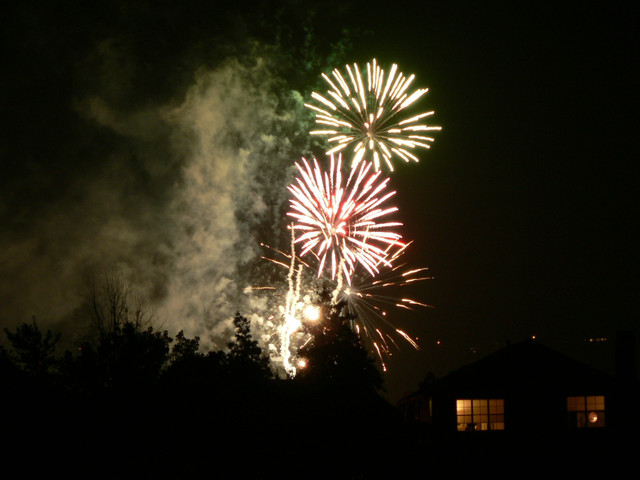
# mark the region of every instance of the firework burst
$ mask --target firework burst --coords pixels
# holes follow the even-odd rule
[[[433,115],[435,111],[428,111],[407,117],[401,115],[429,90],[424,88],[407,93],[416,75],[405,77],[398,69],[397,65],[393,63],[387,75],[374,59],[366,65],[366,83],[363,79],[363,74],[357,64],[346,65],[346,76],[335,68],[331,73],[332,78],[325,74],[321,75],[330,87],[324,96],[314,91],[311,95],[316,104],[307,103],[305,106],[315,111],[316,124],[323,129],[309,131],[311,135],[326,136],[331,147],[326,154],[336,153],[352,145],[352,168],[356,167],[363,158],[372,160],[376,171],[380,170],[382,163],[393,172],[392,158],[399,157],[405,162],[420,161],[411,150],[418,148],[428,149],[434,138],[425,134],[430,131],[441,130],[440,126],[431,126],[423,123],[425,119]]]
[[[426,267],[416,268],[409,268],[406,262],[398,264],[398,259],[404,255],[410,243],[398,248],[390,256],[390,267],[383,268],[380,274],[374,278],[356,271],[352,277],[352,285],[346,286],[333,282],[333,304],[341,304],[345,310],[346,316],[350,319],[351,327],[358,335],[369,343],[381,362],[384,371],[386,368],[385,358],[389,356],[392,346],[398,347],[396,339],[408,342],[414,349],[419,350],[419,345],[408,333],[394,325],[387,316],[388,309],[415,310],[419,308],[430,308],[430,305],[408,298],[396,295],[397,289],[406,287],[414,283],[432,279]]]
[[[330,266],[332,279],[344,276],[349,284],[351,275],[357,265],[361,265],[372,277],[378,273],[380,265],[389,265],[388,247],[402,244],[400,235],[391,229],[403,224],[396,222],[378,222],[395,211],[396,207],[381,207],[395,192],[385,192],[389,178],[380,179],[380,172],[370,173],[371,163],[363,161],[357,169],[351,169],[347,181],[343,180],[341,157],[339,153],[337,157],[330,155],[330,172],[323,172],[315,158],[313,169],[306,159],[296,165],[300,174],[294,183],[288,187],[292,195],[289,215],[297,220],[293,228],[303,233],[294,241],[302,244],[300,256],[312,251],[319,259],[318,276],[322,275],[325,268]]]
[[[400,348],[399,342],[405,342],[419,351],[417,340],[390,319],[388,313],[397,309],[414,311],[432,306],[407,297],[402,290],[415,283],[431,279],[427,267],[411,268],[402,259],[410,242],[389,253],[390,267],[381,266],[379,275],[372,277],[361,268],[357,268],[352,276],[352,285],[344,285],[339,278],[333,280],[325,275],[319,278],[311,272],[315,269],[313,265],[294,255],[262,245],[286,260],[280,260],[271,256],[262,256],[266,260],[287,270],[288,292],[280,295],[286,298],[285,305],[279,307],[282,322],[277,333],[280,345],[278,358],[290,376],[295,376],[297,363],[295,357],[300,346],[310,339],[304,326],[318,322],[310,313],[319,313],[318,300],[322,305],[318,292],[325,291],[327,300],[330,305],[339,309],[343,318],[348,319],[351,328],[379,360],[383,371],[387,371],[387,362],[394,348]],[[310,262],[317,263],[317,257],[312,257]]]
[[[291,253],[275,251],[286,260],[262,257],[288,270],[286,286],[254,287],[250,290],[267,290],[274,293],[278,303],[271,316],[279,326],[268,338],[276,340],[269,347],[290,377],[295,376],[298,365],[295,361],[296,355],[313,336],[315,331],[325,328],[317,303],[328,306],[332,316],[337,312],[377,355],[386,372],[386,359],[399,338],[419,350],[417,341],[387,318],[387,308],[412,309],[430,306],[412,299],[395,296],[397,288],[428,279],[425,268],[409,269],[398,261],[408,245],[395,230],[403,223],[387,220],[398,208],[385,204],[396,192],[386,190],[389,179],[382,176],[382,168],[394,171],[392,159],[399,158],[406,162],[420,161],[413,151],[420,148],[428,149],[434,140],[427,132],[442,129],[425,123],[435,112],[411,113],[409,108],[429,90],[425,88],[409,92],[415,76],[405,77],[394,63],[386,74],[373,59],[362,72],[357,64],[347,65],[345,75],[336,69],[323,77],[330,87],[325,94],[311,93],[316,104],[304,104],[315,112],[316,124],[323,128],[311,131],[311,135],[325,136],[331,147],[327,152],[331,162],[328,170],[320,167],[317,160],[295,162],[299,174],[288,188],[291,195],[288,216],[296,220],[291,225]],[[342,153],[349,154],[351,168],[342,169]]]

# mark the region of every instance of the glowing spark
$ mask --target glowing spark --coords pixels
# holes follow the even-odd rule
[[[396,207],[381,207],[395,192],[384,193],[390,178],[380,179],[380,172],[369,174],[372,165],[368,162],[362,162],[359,168],[352,170],[344,183],[341,167],[341,154],[336,157],[330,155],[331,163],[329,172],[323,172],[315,158],[313,169],[303,157],[302,164],[296,163],[300,175],[293,184],[288,187],[292,195],[289,215],[298,221],[293,227],[303,233],[295,242],[302,242],[301,257],[311,250],[319,259],[318,276],[322,275],[325,267],[331,269],[331,279],[344,275],[348,283],[357,264],[362,265],[373,277],[378,273],[380,265],[389,265],[386,248],[396,245],[403,245],[400,241],[401,235],[390,229],[403,224],[396,222],[377,223],[380,219],[396,211]]]
[[[304,310],[304,315],[307,320],[312,321],[314,322],[319,320],[320,319],[320,315],[321,313],[320,308],[314,305],[307,305]]]
[[[419,158],[409,151],[418,148],[429,149],[435,138],[414,133],[441,130],[441,126],[431,126],[421,122],[432,115],[435,111],[428,111],[402,119],[396,118],[429,91],[426,87],[409,94],[408,89],[416,76],[412,75],[406,78],[398,69],[397,65],[393,63],[387,75],[374,58],[366,67],[366,88],[362,78],[363,74],[357,64],[346,65],[348,81],[338,69],[334,69],[331,73],[333,80],[325,74],[321,75],[330,87],[324,96],[316,92],[311,93],[312,99],[319,102],[321,106],[308,103],[304,105],[314,111],[317,125],[333,127],[310,131],[311,135],[329,136],[327,140],[331,146],[327,154],[337,153],[351,146],[353,155],[351,168],[355,168],[363,158],[373,161],[376,172],[380,169],[383,162],[390,171],[394,170],[391,160],[395,156],[407,162],[418,162]]]

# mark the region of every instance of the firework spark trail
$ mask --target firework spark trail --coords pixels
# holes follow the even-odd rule
[[[418,307],[430,307],[432,306],[409,298],[400,298],[383,293],[386,288],[405,287],[415,282],[428,280],[434,278],[425,274],[428,268],[415,268],[403,271],[407,263],[397,264],[398,259],[406,253],[406,249],[412,242],[401,246],[389,255],[391,267],[384,268],[378,276],[373,279],[367,275],[359,275],[357,271],[352,277],[352,285],[344,287],[336,281],[332,297],[345,304],[348,312],[352,318],[351,323],[353,329],[373,346],[385,372],[386,370],[384,356],[390,352],[389,341],[397,348],[398,346],[389,331],[398,335],[410,344],[416,351],[420,349],[419,345],[404,331],[393,325],[386,317],[386,307],[400,308],[413,311]]]
[[[291,362],[291,336],[301,328],[301,321],[297,313],[300,296],[300,288],[301,284],[303,267],[301,263],[296,270],[295,239],[295,231],[292,227],[291,250],[291,260],[287,277],[288,287],[283,315],[284,321],[278,330],[280,335],[280,351],[284,369],[291,376],[295,376],[296,372],[296,368]],[[294,273],[297,273],[294,280]]]
[[[385,80],[385,73],[374,58],[366,67],[366,88],[363,79],[363,75],[357,64],[345,65],[350,82],[345,81],[345,76],[336,68],[331,73],[333,79],[325,74],[321,74],[330,87],[324,96],[314,91],[311,96],[318,104],[305,103],[305,106],[315,111],[316,124],[324,128],[310,131],[311,135],[327,136],[327,141],[333,146],[326,153],[333,154],[353,145],[352,169],[366,156],[372,161],[377,172],[383,162],[390,171],[394,170],[391,160],[396,156],[408,163],[412,161],[418,162],[419,158],[410,151],[416,148],[429,149],[435,138],[421,134],[424,132],[442,130],[440,126],[429,126],[422,120],[433,115],[435,111],[428,111],[406,118],[396,118],[428,92],[427,88],[418,89],[409,95],[408,90],[416,75],[405,77],[398,69],[397,65],[393,64]]]
[[[338,304],[337,303],[338,299],[338,295],[341,290],[343,286],[343,281],[342,268],[338,268],[338,278],[336,287],[333,292],[331,297],[331,301],[332,305]],[[341,263],[340,267],[341,267],[345,260],[341,259]]]
[[[294,353],[310,338],[303,328],[303,321],[313,323],[319,320],[319,311],[317,306],[311,302],[311,286],[307,280],[312,277],[304,270],[310,268],[309,264],[296,255],[295,248],[295,231],[291,225],[291,253],[275,249],[265,244],[260,244],[265,248],[271,250],[288,259],[288,261],[283,261],[267,256],[262,256],[263,259],[273,263],[287,270],[287,278],[286,287],[278,286],[266,286],[252,287],[251,290],[266,290],[274,292],[277,297],[284,296],[284,303],[276,303],[276,309],[278,313],[272,318],[280,318],[280,323],[275,332],[275,336],[278,340],[278,346],[273,345],[273,350],[278,352],[278,356],[273,358],[285,371],[291,377],[296,377],[298,362],[294,362]]]
[[[344,276],[348,283],[357,264],[362,265],[373,277],[378,273],[380,265],[389,265],[386,248],[395,245],[402,245],[401,235],[390,229],[403,225],[399,222],[377,222],[383,217],[398,210],[394,207],[382,208],[381,205],[394,195],[394,191],[385,193],[389,177],[379,181],[380,171],[369,174],[372,164],[363,160],[358,169],[352,169],[345,184],[341,169],[342,155],[338,154],[337,158],[330,156],[330,172],[323,172],[315,158],[313,170],[305,158],[302,164],[295,163],[301,175],[296,178],[296,182],[288,187],[292,195],[289,216],[298,220],[293,228],[304,233],[295,241],[303,243],[300,256],[312,251],[319,257],[318,277],[322,275],[329,259],[332,280],[338,274]]]

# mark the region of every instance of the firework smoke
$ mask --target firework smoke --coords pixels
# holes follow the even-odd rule
[[[259,258],[259,240],[283,231],[288,183],[295,167],[290,160],[306,149],[305,109],[300,96],[284,86],[268,53],[257,50],[245,61],[232,59],[214,68],[201,68],[179,102],[174,100],[127,110],[118,105],[108,94],[97,89],[75,100],[75,108],[82,119],[111,139],[105,152],[97,152],[85,169],[77,172],[54,202],[44,203],[37,216],[32,217],[27,228],[0,232],[0,261],[5,276],[13,282],[0,284],[0,297],[7,326],[29,320],[34,314],[44,328],[54,324],[66,333],[62,337],[68,339],[81,332],[79,315],[88,276],[118,270],[140,297],[148,299],[160,327],[174,333],[182,329],[187,336],[199,335],[204,349],[227,344],[235,311],[240,311],[251,320],[256,337],[261,337],[266,306],[260,297],[243,294]],[[112,89],[127,83],[115,81],[116,70],[111,71]],[[19,302],[11,294],[18,285],[22,292]]]

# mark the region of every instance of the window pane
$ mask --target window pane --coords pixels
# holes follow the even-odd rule
[[[500,414],[504,413],[504,400],[500,399],[491,399],[489,402],[489,413],[492,414]]]
[[[584,411],[585,409],[585,397],[579,397],[573,396],[575,397],[567,397],[567,407],[568,411]]]
[[[482,399],[474,399],[473,402],[473,412],[474,414],[478,413],[487,413],[488,411],[488,400]]]
[[[458,399],[456,402],[457,413],[460,415],[461,414],[471,414],[471,400],[463,399]]]
[[[587,397],[587,409],[590,410],[604,410],[604,396],[591,396]]]

